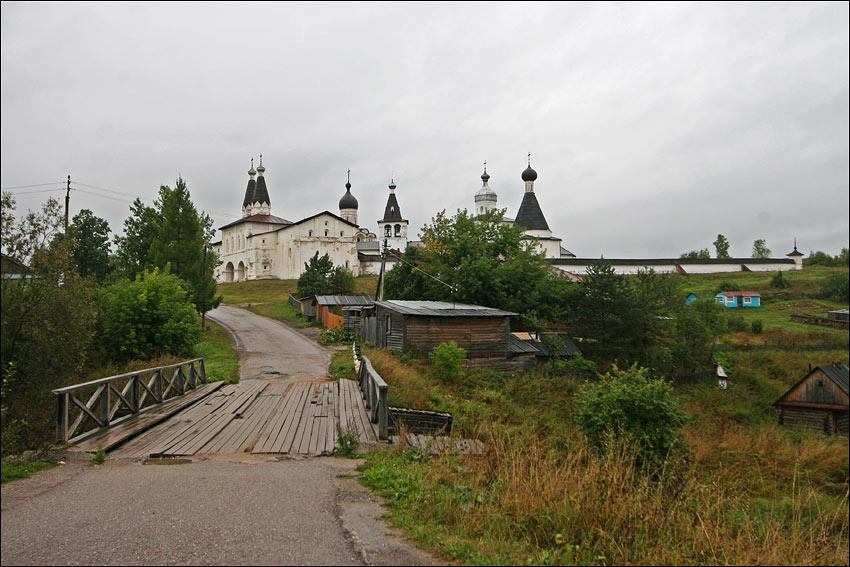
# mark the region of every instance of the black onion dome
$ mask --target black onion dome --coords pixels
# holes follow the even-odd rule
[[[526,182],[533,181],[537,180],[537,172],[530,165],[523,171],[522,176],[522,180]]]
[[[485,182],[489,181],[490,177],[489,175],[486,171],[486,169],[485,168],[483,175],[482,173],[481,179]]]
[[[358,209],[358,202],[356,198],[352,195],[350,190],[351,186],[349,182],[346,185],[346,192],[340,200],[339,203],[339,210],[348,209]]]

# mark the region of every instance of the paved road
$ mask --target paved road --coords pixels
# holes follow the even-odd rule
[[[351,479],[337,477],[352,473],[357,461],[334,458],[254,461],[244,460],[208,460],[168,466],[109,460],[96,468],[80,462],[66,466],[77,471],[53,469],[36,478],[3,485],[3,511],[1,517],[2,565],[183,565],[398,565],[437,564],[432,558],[391,533],[377,517],[383,512],[376,499]],[[50,475],[69,476],[51,483]]]
[[[236,337],[238,350],[240,355],[240,382],[260,379],[271,379],[281,381],[293,381],[327,376],[327,371],[331,356],[331,352],[282,323],[250,312],[237,307],[223,305],[207,313],[207,317],[226,327]]]
[[[46,471],[33,478],[2,485],[1,548],[2,565],[100,564],[157,565],[191,564],[216,565],[252,564],[351,565],[432,565],[441,563],[392,533],[379,517],[385,512],[377,499],[351,478],[357,461],[329,457],[292,459],[242,454],[194,460],[172,460],[168,467],[162,461],[108,458],[102,466],[89,467],[87,455],[70,453],[65,466]],[[208,314],[235,333],[240,353],[240,380],[292,381],[326,376],[331,353],[283,324],[225,305]]]

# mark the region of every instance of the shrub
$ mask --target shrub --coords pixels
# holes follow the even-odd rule
[[[189,295],[186,282],[171,274],[155,271],[138,275],[135,281],[124,280],[107,288],[107,305],[105,315],[105,336],[113,357],[119,360],[128,360],[134,358],[150,358],[164,353],[181,354],[192,352],[193,348],[201,339],[201,322]]]
[[[736,281],[732,280],[722,280],[718,285],[715,291],[715,294],[720,292],[731,291],[741,291],[740,285]]]
[[[578,378],[588,379],[597,377],[597,372],[596,363],[580,356],[576,356],[565,362],[565,369],[566,373]]]
[[[759,319],[758,319],[751,321],[751,325],[752,333],[755,334],[761,334],[763,331],[763,321]]]
[[[346,330],[337,328],[327,328],[320,332],[320,341],[326,344],[349,344],[354,341],[354,337]]]
[[[826,297],[845,302],[846,303],[850,294],[850,280],[846,271],[831,273],[822,283],[822,292]]]
[[[437,368],[439,377],[444,380],[453,381],[459,377],[462,369],[462,362],[466,356],[466,351],[454,341],[442,343],[433,349],[430,358]]]
[[[686,422],[686,416],[678,407],[672,397],[672,388],[665,381],[648,377],[649,370],[635,365],[627,370],[619,370],[615,366],[611,372],[601,376],[598,383],[587,382],[581,388],[576,399],[575,417],[578,426],[593,445],[603,449],[609,440],[624,439],[636,444],[640,461],[648,463],[659,463],[666,458],[677,441],[679,428]]]
[[[728,319],[728,330],[735,332],[745,331],[747,328],[747,324],[744,318],[740,315],[730,315]]]
[[[783,275],[780,269],[774,276],[771,280],[770,287],[776,289],[782,289],[790,287],[790,282]]]

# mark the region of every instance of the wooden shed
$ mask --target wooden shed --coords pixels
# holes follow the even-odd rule
[[[812,370],[799,382],[787,392],[774,404],[776,408],[780,425],[802,425],[824,431],[828,434],[848,434],[848,410],[850,410],[850,373],[847,365],[836,362],[831,365],[822,365]]]
[[[316,320],[321,321],[323,326],[327,328],[344,328],[344,308],[354,306],[372,306],[373,300],[370,296],[364,295],[317,295],[307,301],[315,311]]]
[[[510,333],[510,318],[517,314],[492,308],[474,305],[434,301],[397,301],[375,301],[374,326],[373,336],[366,340],[374,340],[376,346],[390,348],[396,352],[408,350],[426,353],[443,342],[453,341],[466,350],[468,359],[506,358]]]

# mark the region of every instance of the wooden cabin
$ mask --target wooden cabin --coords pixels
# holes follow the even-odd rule
[[[506,358],[508,351],[510,328],[510,319],[515,313],[482,306],[434,301],[375,301],[374,324],[364,322],[361,334],[364,339],[373,341],[377,347],[391,348],[395,352],[407,350],[425,353],[431,352],[433,348],[444,342],[453,341],[466,350],[468,359]]]
[[[777,409],[778,418],[780,425],[801,425],[824,431],[828,434],[841,434],[848,435],[848,410],[850,410],[850,373],[846,364],[836,363],[829,365],[822,365],[810,371],[807,375],[780,398],[774,405]]]

